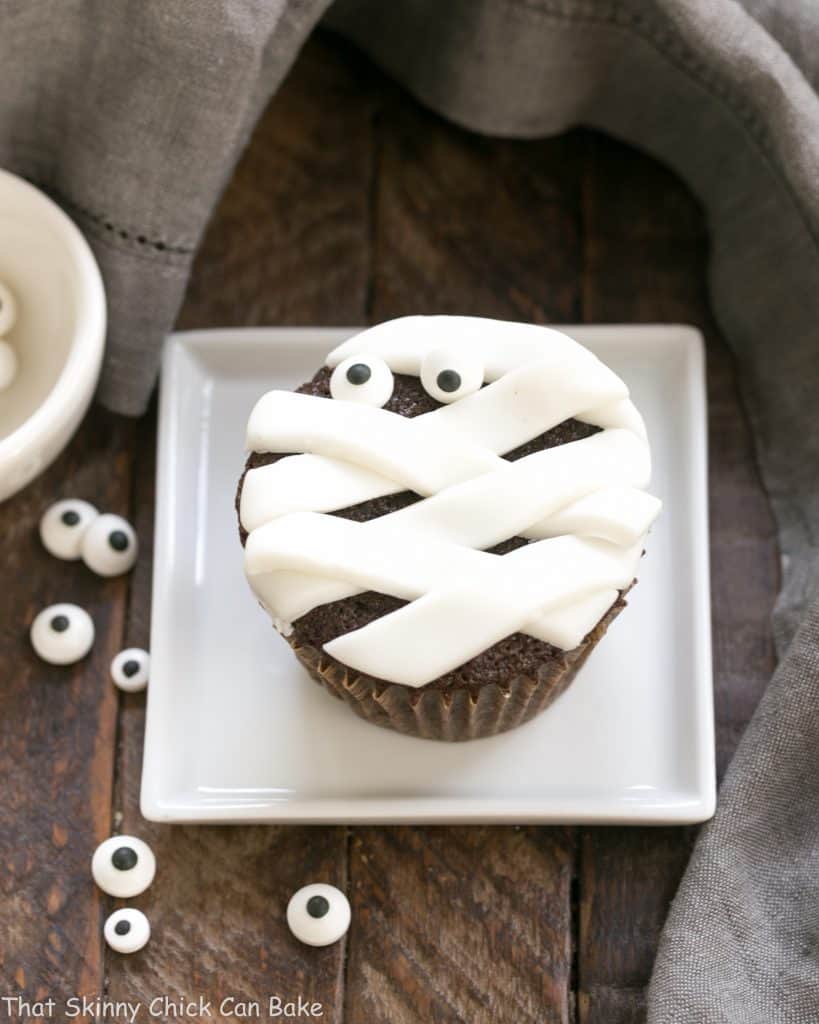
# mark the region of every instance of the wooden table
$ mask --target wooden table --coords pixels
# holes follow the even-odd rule
[[[324,1022],[563,1022],[623,1024],[644,1018],[645,991],[661,927],[697,832],[694,828],[420,827],[158,827],[143,822],[137,809],[145,697],[117,695],[108,678],[108,663],[120,648],[149,642],[155,412],[134,423],[94,409],[59,464],[0,511],[4,555],[0,601],[0,883],[0,993],[37,998],[103,993],[111,1000],[209,999],[216,1021],[220,999],[303,998],[322,1002]],[[697,324],[708,338],[712,578],[718,762],[722,772],[768,678],[773,662],[769,614],[779,578],[772,514],[759,480],[733,362],[710,313],[706,290],[707,232],[700,206],[669,172],[643,155],[587,131],[534,142],[483,139],[429,114],[342,42],[322,34],[312,41],[264,116],[210,226],[179,322],[181,327],[272,324],[356,325],[412,313],[463,313],[542,322],[680,321]],[[133,518],[144,550],[132,577],[101,581],[79,565],[57,562],[44,553],[35,534],[39,516],[50,501],[76,495]],[[141,954],[128,958],[110,954],[101,942],[101,923],[110,907],[89,879],[90,852],[113,828],[136,833],[153,843],[160,864],[156,882],[136,903],[151,919],[155,938]],[[287,932],[282,909],[297,886],[321,878],[345,888],[353,906],[353,926],[346,941],[320,951],[301,946]],[[98,625],[91,659],[69,670],[40,664],[29,648],[26,626],[39,608],[65,598],[86,606]]]

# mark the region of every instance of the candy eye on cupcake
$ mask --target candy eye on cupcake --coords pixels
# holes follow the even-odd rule
[[[156,861],[152,849],[143,841],[134,836],[121,835],[111,837],[100,844],[94,853],[91,868],[94,881],[106,894],[119,898],[128,898],[138,895],[146,890],[153,880],[156,868]]]
[[[122,517],[112,514],[104,514],[96,518],[83,535],[81,549],[82,559],[89,568],[99,575],[107,577],[119,575],[128,571],[132,568],[136,560],[138,549],[137,536],[131,525]]]
[[[426,355],[422,362],[420,376],[423,387],[430,396],[440,402],[448,404],[461,399],[479,390],[484,380],[484,366],[479,358],[462,350],[455,352],[444,350],[433,350]]]
[[[376,356],[364,354],[348,357],[335,368],[330,379],[331,397],[336,400],[362,403],[376,407],[383,407],[389,400],[393,392],[394,380],[392,372],[384,360]]]

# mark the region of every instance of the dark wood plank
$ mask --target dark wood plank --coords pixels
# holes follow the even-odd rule
[[[571,884],[574,865],[573,829],[451,828],[353,829],[349,866],[355,921],[348,952],[346,1018],[348,1024],[419,1021],[563,1022],[570,1018]],[[535,143],[481,139],[448,125],[398,93],[390,95],[378,120],[378,168],[374,231],[374,279],[370,315],[373,322],[411,313],[461,313],[516,319],[568,321],[577,315],[579,302],[581,139],[573,137]]]
[[[263,323],[359,323],[364,321],[369,261],[369,199],[371,168],[369,68],[342,45],[320,36],[309,44],[293,73],[266,112],[215,215],[197,262],[181,321],[184,327]],[[154,938],[139,957],[107,956],[108,998],[148,1001],[158,995],[212,1000],[212,1020],[228,1019],[218,1011],[221,999],[254,1000],[270,995],[321,1002],[325,1022],[342,1020],[344,941],[326,949],[311,949],[292,939],[283,916],[289,896],[302,885],[320,879],[347,888],[346,832],[343,828],[249,827],[166,827],[146,823],[139,814],[138,799],[144,724],[144,696],[128,696],[122,699],[115,816],[117,826],[148,839],[158,856],[158,878],[138,903],[151,919]],[[149,551],[153,517],[153,433],[150,425],[141,434],[134,517]],[[151,565],[146,556],[135,570],[127,633],[128,644],[148,644]]]
[[[235,325],[355,325],[362,322],[368,291],[370,259],[370,200],[374,163],[371,128],[379,100],[378,80],[367,61],[338,39],[319,33],[308,43],[287,80],[260,121],[212,221],[196,262],[178,325],[180,329]]]
[[[681,321],[699,326],[706,336],[709,408],[712,592],[718,765],[721,774],[774,666],[769,614],[778,585],[777,554],[771,512],[756,469],[749,429],[738,392],[735,364],[710,314],[706,286],[707,231],[701,209],[677,179],[664,168],[628,148],[595,136],[591,139],[585,186],[586,257],[584,275],[583,316],[587,322]],[[644,1019],[644,994],[663,921],[688,857],[696,829],[584,829],[580,874],[579,1017],[582,1024],[625,1024]]]
[[[82,497],[108,512],[128,513],[133,426],[95,409],[58,463],[19,495],[0,506],[0,536],[4,537],[0,596],[0,814],[0,975],[3,995],[19,995],[27,999],[96,994],[102,981],[100,897],[90,877],[90,857],[96,845],[108,834],[117,701],[107,673],[110,660],[121,645],[127,590],[127,579],[102,580],[80,563],[57,561],[42,548],[37,531],[40,516],[51,503],[63,497]],[[56,668],[38,660],[30,646],[27,629],[38,610],[57,601],[69,601],[87,609],[95,622],[96,638],[90,655],[76,665]]]

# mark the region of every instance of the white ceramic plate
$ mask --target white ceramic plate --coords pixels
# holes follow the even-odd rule
[[[367,724],[309,680],[252,596],[245,582],[233,501],[242,466],[245,421],[255,400],[270,387],[289,388],[310,377],[328,351],[355,331],[348,329],[221,330],[174,335],[164,357],[160,418],[151,673],[141,806],[148,819],[175,822],[558,822],[680,823],[701,821],[712,815],[715,801],[706,481],[706,423],[702,339],[696,330],[678,326],[566,327],[625,379],[648,424],[656,464],[652,489],[666,504],[652,531],[628,608],[615,622],[566,694],[534,721],[499,737],[454,745],[406,737]]]

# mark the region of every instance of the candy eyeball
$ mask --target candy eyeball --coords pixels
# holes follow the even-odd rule
[[[86,565],[97,574],[106,577],[117,576],[130,570],[134,565],[138,552],[138,543],[136,534],[131,525],[122,517],[111,514],[103,514],[98,517],[85,532],[82,539],[81,556]]]
[[[147,651],[136,648],[130,648],[122,651],[112,660],[110,669],[112,680],[119,689],[128,692],[137,692],[145,689],[148,683],[150,666],[150,656]]]
[[[0,281],[0,335],[5,335],[12,329],[17,319],[17,302],[15,296],[8,286]]]
[[[77,499],[67,499],[57,502],[48,508],[40,520],[39,529],[40,538],[47,551],[59,559],[68,560],[78,560],[81,556],[81,545],[85,532],[98,516],[98,510],[88,502]]]
[[[110,837],[99,845],[93,855],[91,867],[93,879],[100,888],[109,895],[119,898],[131,898],[145,891],[153,880],[156,869],[155,857],[151,849],[144,841],[132,836],[123,835]]]
[[[466,351],[460,350],[453,352],[445,350],[433,350],[426,355],[422,362],[420,374],[422,384],[426,392],[439,402],[450,403],[457,401],[479,390],[484,382],[484,367],[480,359]]]
[[[135,908],[122,908],[112,913],[107,919],[104,926],[104,936],[107,943],[112,949],[119,953],[128,954],[136,952],[144,947],[149,940],[151,932],[148,919],[141,911]]]
[[[350,905],[344,893],[332,885],[321,883],[314,883],[303,887],[294,894],[289,901],[286,914],[288,926],[295,937],[305,944],[318,947],[332,944],[341,938],[348,930],[351,918]]]
[[[50,664],[61,665],[71,664],[80,660],[89,652],[93,644],[95,632],[93,621],[85,610],[76,605],[68,603],[60,603],[46,608],[37,615],[31,625],[30,637],[33,648],[39,657]]]
[[[16,378],[19,366],[19,362],[17,354],[14,348],[5,340],[0,337],[0,392],[7,390],[12,384]]]
[[[360,403],[382,408],[389,400],[393,392],[394,382],[393,374],[386,362],[378,356],[362,354],[347,358],[334,369],[330,381],[330,390],[332,399]]]

